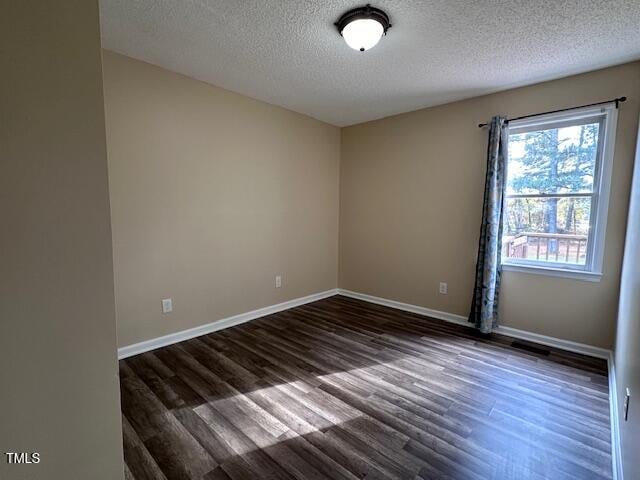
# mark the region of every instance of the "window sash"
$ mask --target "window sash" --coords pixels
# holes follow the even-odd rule
[[[591,197],[597,194],[593,191],[592,191],[590,192],[561,193],[555,193],[523,194],[509,194],[505,195],[505,198],[543,198],[563,198],[586,197]]]
[[[610,173],[612,157],[608,158],[609,165],[604,164],[603,156],[606,143],[608,155],[612,155],[613,143],[611,136],[615,134],[615,122],[611,128],[612,116],[617,112],[608,108],[590,109],[572,114],[566,113],[558,115],[543,115],[538,119],[534,117],[509,125],[508,137],[534,131],[546,130],[597,123],[599,124],[593,183],[591,192],[553,193],[505,194],[505,214],[507,211],[506,200],[512,198],[556,198],[591,197],[591,203],[585,264],[568,264],[542,260],[517,259],[506,257],[501,262],[506,265],[527,266],[558,269],[562,270],[592,272],[601,271],[604,243],[604,232],[607,212],[602,212],[601,208],[607,208],[601,205],[600,199],[604,186],[608,189],[610,185],[603,186],[603,174],[607,174],[607,180],[610,184]],[[505,166],[505,183],[508,178],[508,172],[509,160],[507,155]],[[609,171],[605,172],[604,167],[608,167]],[[598,257],[596,265],[596,250]]]
[[[575,126],[581,126],[596,123],[601,123],[604,119],[607,113],[601,112],[594,113],[572,117],[568,119],[558,120],[551,120],[535,122],[535,120],[523,125],[509,126],[509,135],[518,135],[538,131],[557,129]]]
[[[611,117],[611,113],[617,111],[612,103],[611,105],[605,106],[600,106],[588,107],[556,113],[537,115],[518,120],[514,120],[508,123],[509,134],[515,134],[526,133],[530,131],[543,130],[575,125],[577,126],[595,122],[599,118],[604,119]]]
[[[523,259],[519,258],[515,259],[511,257],[507,257],[502,260],[502,265],[525,266],[547,268],[551,268],[561,270],[565,270],[577,272],[590,272],[589,268],[585,268],[586,265],[552,261],[529,259]]]

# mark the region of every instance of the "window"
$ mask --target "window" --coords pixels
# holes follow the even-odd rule
[[[503,269],[523,271],[598,281],[601,277],[608,201],[615,135],[616,109],[612,106],[578,109],[560,113],[537,116],[510,122],[503,221],[502,254]]]

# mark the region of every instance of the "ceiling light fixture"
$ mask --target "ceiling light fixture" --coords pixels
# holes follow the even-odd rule
[[[365,51],[375,46],[391,26],[388,15],[384,11],[367,4],[366,6],[353,9],[343,14],[335,24],[339,32],[349,46],[353,49],[361,51]]]

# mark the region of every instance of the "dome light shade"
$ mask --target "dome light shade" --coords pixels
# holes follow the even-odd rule
[[[335,24],[348,46],[356,50],[365,51],[375,46],[391,26],[388,15],[382,10],[367,5],[364,7],[356,8],[345,13]]]
[[[382,25],[377,20],[371,19],[358,19],[347,24],[341,33],[348,46],[355,50],[364,51],[369,49],[376,45],[384,33]]]

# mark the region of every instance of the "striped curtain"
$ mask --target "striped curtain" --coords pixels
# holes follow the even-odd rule
[[[505,191],[505,165],[508,141],[508,129],[505,117],[492,117],[489,128],[489,139],[487,155],[487,162],[482,221],[481,226],[474,289],[469,322],[474,324],[482,333],[489,333],[498,323],[498,303],[501,275],[501,247],[504,189]]]

